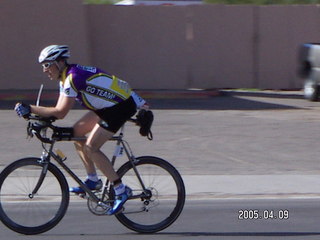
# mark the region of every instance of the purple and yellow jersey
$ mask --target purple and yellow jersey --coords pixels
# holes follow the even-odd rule
[[[145,102],[142,98],[137,95],[130,87],[128,83],[99,69],[98,68],[71,64],[62,72],[62,79],[60,82],[60,94],[69,97],[74,97],[85,107],[93,111],[113,106],[127,99],[132,96],[137,105],[137,108],[141,107]]]

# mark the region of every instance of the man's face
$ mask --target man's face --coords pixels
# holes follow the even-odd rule
[[[46,62],[42,64],[44,74],[45,73],[46,73],[48,77],[52,80],[59,80],[60,74],[57,64],[58,64],[58,63],[54,61],[52,62]]]

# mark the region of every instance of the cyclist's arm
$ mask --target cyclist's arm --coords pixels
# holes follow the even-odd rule
[[[75,102],[75,98],[73,97],[68,97],[62,94],[60,94],[59,98],[55,107],[46,107],[31,105],[31,112],[37,115],[44,117],[55,117],[59,119],[63,119],[67,114],[69,111],[73,106]]]
[[[141,97],[134,91],[131,91],[131,96],[134,100],[136,104],[138,109],[144,109],[148,110],[149,108],[149,106],[145,100]]]
[[[57,107],[60,103],[61,104],[63,98],[63,94],[61,93],[60,92],[58,100],[56,104]]]

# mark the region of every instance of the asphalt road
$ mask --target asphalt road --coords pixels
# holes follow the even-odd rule
[[[239,92],[229,91],[222,95],[214,97],[149,99],[156,117],[153,128],[154,140],[149,141],[139,136],[137,127],[128,124],[126,128],[126,136],[136,156],[143,155],[154,155],[169,160],[181,173],[185,181],[187,193],[187,201],[185,211],[174,225],[162,233],[151,236],[155,239],[174,239],[178,238],[203,239],[278,239],[282,237],[289,239],[319,239],[318,223],[320,214],[318,201],[320,196],[319,129],[320,119],[319,102],[309,102],[303,99],[301,92]],[[75,238],[92,239],[100,239],[106,235],[110,239],[136,239],[150,238],[150,236],[132,234],[110,218],[105,225],[101,219],[90,215],[84,208],[72,204],[70,211],[61,224],[46,235],[41,236],[41,239]],[[39,156],[42,148],[36,139],[25,140],[26,121],[18,118],[11,109],[13,102],[7,101],[0,104],[0,128],[1,138],[0,151],[1,155],[0,170],[14,160],[27,156]],[[239,209],[274,209],[275,207],[289,209],[291,218],[287,221],[248,221],[237,220]],[[85,175],[81,164],[72,147],[72,143],[64,142],[56,145],[68,156],[67,164],[80,175]],[[56,121],[56,125],[69,126],[85,112],[81,110],[74,110],[64,120]],[[15,239],[16,235],[8,230],[0,230],[6,238]],[[107,143],[103,150],[108,154],[114,151]],[[91,224],[86,225],[86,219]],[[80,221],[73,219],[85,219]],[[119,164],[126,160],[122,159]]]
[[[53,229],[40,235],[32,236],[26,236],[18,234],[0,225],[0,238],[13,240],[38,239],[58,240],[61,239],[80,240],[79,239],[89,240],[111,239],[109,240],[121,239],[126,240],[163,239],[167,240],[174,239],[195,239],[199,240],[216,239],[234,239],[241,240],[254,239],[269,240],[284,239],[288,240],[299,239],[319,239],[320,233],[319,229],[320,209],[320,204],[319,200],[294,199],[288,200],[280,199],[266,200],[242,200],[225,200],[188,201],[184,211],[180,217],[173,225],[159,233],[149,235],[137,234],[127,229],[123,226],[113,217],[98,217],[91,214],[86,208],[86,203],[71,202],[68,212],[62,221]],[[243,219],[242,211],[258,211],[260,217],[256,219]],[[288,213],[287,218],[280,214],[285,211]]]

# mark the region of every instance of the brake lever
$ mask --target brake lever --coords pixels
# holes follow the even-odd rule
[[[32,123],[30,122],[28,122],[27,131],[27,135],[26,139],[30,139],[33,138],[34,135],[32,131]]]

